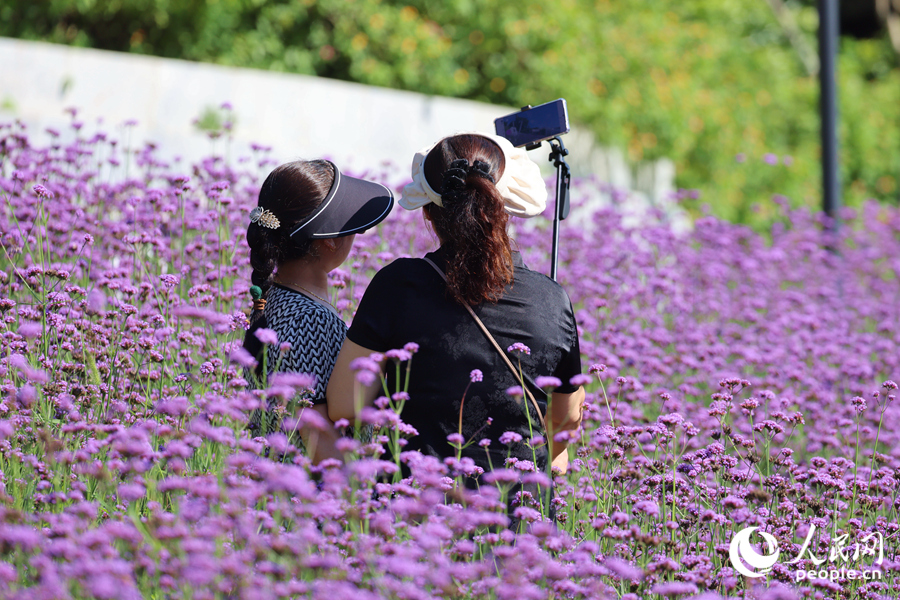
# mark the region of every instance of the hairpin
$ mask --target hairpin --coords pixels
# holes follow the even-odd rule
[[[486,179],[492,183],[496,183],[490,173],[490,165],[484,161],[476,159],[471,166],[468,167],[468,174]]]
[[[280,220],[270,210],[257,206],[251,211],[249,216],[251,223],[256,223],[261,226],[270,229],[278,229],[280,225]]]
[[[442,175],[442,182],[441,199],[456,200],[465,192],[466,184],[466,180],[469,165],[467,159],[457,159],[452,162],[450,166]]]

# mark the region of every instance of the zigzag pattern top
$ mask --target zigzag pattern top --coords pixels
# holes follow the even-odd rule
[[[279,342],[289,342],[292,348],[281,358],[278,371],[295,372],[314,375],[317,381],[314,395],[310,399],[316,404],[325,402],[325,391],[338,354],[346,336],[347,326],[336,313],[320,303],[303,294],[279,285],[273,285],[269,291],[264,313],[268,328],[277,332]],[[277,361],[270,357],[268,368],[270,373],[274,371]]]

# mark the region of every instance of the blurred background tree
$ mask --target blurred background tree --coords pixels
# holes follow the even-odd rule
[[[0,7],[0,35],[121,51],[320,76],[520,107],[566,97],[572,120],[594,131],[600,144],[620,146],[634,163],[665,156],[676,161],[678,187],[699,190],[700,200],[686,202],[697,213],[704,203],[722,218],[763,226],[775,213],[773,194],[787,195],[792,204],[820,205],[818,94],[815,59],[817,18],[814,0],[687,0],[671,1],[559,0],[554,2],[486,0],[205,0],[5,0]],[[842,178],[845,204],[853,206],[870,197],[897,203],[900,195],[900,60],[874,7],[879,0],[843,2],[843,36],[839,62]]]

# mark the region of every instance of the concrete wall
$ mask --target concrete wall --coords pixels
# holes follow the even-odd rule
[[[356,172],[394,162],[399,179],[404,179],[413,153],[443,136],[460,131],[493,131],[493,119],[516,110],[512,108],[319,78],[0,38],[0,119],[19,118],[39,133],[47,127],[64,127],[69,121],[63,109],[77,106],[80,120],[91,126],[102,118],[102,129],[112,133],[126,121],[138,120],[131,132],[133,147],[150,140],[158,144],[164,158],[179,155],[188,163],[210,154],[213,143],[192,124],[206,109],[230,102],[236,117],[229,153],[234,157],[248,154],[251,142],[273,147],[272,156],[280,162],[296,158],[332,157],[341,167]],[[634,172],[618,151],[599,147],[590,133],[575,130],[565,138],[575,176],[592,174],[620,189],[633,191],[635,205],[664,204],[673,187],[674,171],[670,161],[647,163]],[[551,175],[546,145],[531,155]],[[223,152],[225,141],[215,141],[217,152]]]

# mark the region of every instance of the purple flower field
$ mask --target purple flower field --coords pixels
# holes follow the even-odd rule
[[[506,493],[519,481],[547,487],[551,479],[525,460],[496,466],[478,493],[464,490],[472,462],[400,454],[413,476],[402,480],[396,463],[380,460],[380,447],[413,434],[392,409],[417,400],[397,389],[364,419],[376,427],[373,441],[343,439],[349,461],[312,466],[284,432],[253,438],[246,427],[253,411],[277,397],[289,428],[313,418],[287,408],[309,380],[295,375],[275,376],[257,391],[247,384],[242,353],[250,270],[244,235],[261,177],[274,165],[263,147],[236,161],[213,157],[196,166],[163,163],[150,145],[133,151],[104,133],[88,132],[74,112],[67,131],[26,131],[16,124],[0,124],[0,589],[2,598],[253,598],[402,599],[895,598],[898,580],[900,417],[895,380],[900,379],[900,210],[874,204],[845,212],[840,235],[825,241],[817,216],[788,209],[768,236],[706,216],[681,236],[652,214],[628,230],[615,206],[563,224],[559,276],[572,299],[580,327],[588,403],[582,429],[571,436],[569,473],[555,473],[555,497],[517,496],[514,532],[507,528]],[[348,262],[332,276],[333,298],[349,320],[372,274],[396,257],[418,256],[435,247],[418,214],[398,210],[376,230],[359,237]],[[516,223],[515,237],[529,267],[549,272],[549,219],[533,227]],[[751,545],[739,547],[746,564],[739,571],[730,557],[736,532],[757,526]],[[406,171],[387,166],[382,173],[357,173],[398,187]],[[573,185],[575,203],[601,184],[584,179]],[[501,447],[507,437],[495,440],[451,440]],[[773,555],[774,543],[780,554],[763,569],[751,563]],[[276,342],[269,345],[269,360],[284,350]],[[409,348],[390,354],[395,362],[409,356]]]

